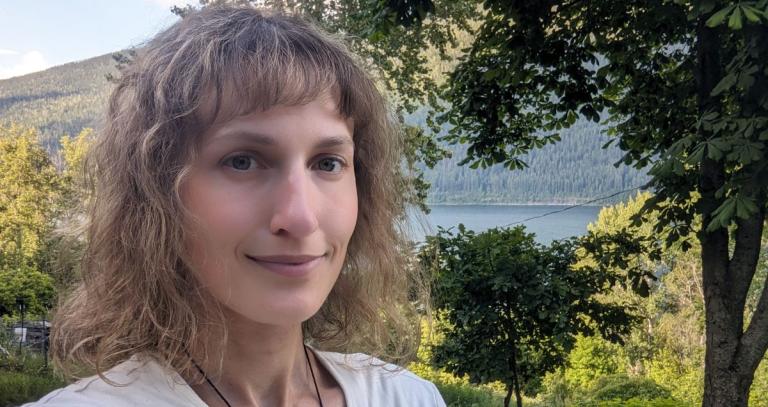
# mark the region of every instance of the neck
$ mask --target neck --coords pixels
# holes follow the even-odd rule
[[[222,361],[221,375],[213,376],[209,372],[217,372],[216,359],[202,367],[216,387],[231,405],[281,406],[298,404],[302,402],[312,403],[317,400],[316,390],[308,366],[304,348],[301,326],[276,326],[256,324],[250,321],[245,321],[237,316],[227,315],[228,335]],[[206,381],[192,387],[204,401],[211,405],[224,405],[220,398]],[[217,355],[216,349],[209,349],[209,355]]]

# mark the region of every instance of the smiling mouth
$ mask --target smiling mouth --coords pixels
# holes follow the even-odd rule
[[[254,256],[246,255],[247,258],[258,265],[259,267],[268,271],[284,277],[299,278],[308,276],[321,262],[325,257],[325,255],[287,255],[265,256]]]

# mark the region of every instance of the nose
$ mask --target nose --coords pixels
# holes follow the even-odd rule
[[[317,202],[313,202],[313,185],[309,175],[304,168],[297,168],[291,170],[278,184],[274,191],[273,202],[273,212],[270,224],[270,232],[276,235],[289,235],[293,237],[305,237],[313,233],[318,227],[318,220],[316,212],[316,206]]]

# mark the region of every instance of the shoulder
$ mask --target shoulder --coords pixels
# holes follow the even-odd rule
[[[117,407],[140,406],[205,406],[182,378],[173,372],[166,369],[153,359],[133,357],[104,373],[110,383],[98,376],[94,376],[82,379],[66,387],[55,390],[34,403],[25,404],[21,407],[29,407],[112,406]]]
[[[413,406],[446,406],[443,400],[434,384],[417,376],[406,369],[380,360],[365,354],[344,354],[332,352],[314,351],[318,358],[334,377],[343,389],[348,405],[398,406],[402,405]]]

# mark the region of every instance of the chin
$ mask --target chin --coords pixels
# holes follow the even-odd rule
[[[301,324],[316,314],[322,306],[322,302],[295,300],[291,302],[283,301],[264,304],[252,304],[249,306],[239,306],[236,304],[228,304],[227,308],[241,318],[257,324],[261,324],[279,326],[292,326]]]

